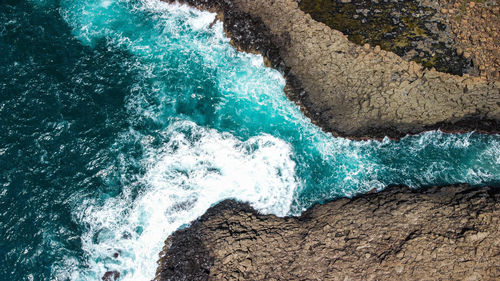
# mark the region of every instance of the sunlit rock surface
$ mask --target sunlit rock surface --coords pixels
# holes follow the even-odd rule
[[[226,200],[211,208],[188,228],[176,231],[165,243],[155,280],[376,280],[498,280],[500,276],[500,227],[499,190],[490,188],[474,188],[463,186],[436,187],[414,190],[402,187],[392,187],[378,193],[367,194],[353,199],[341,199],[313,207],[299,217],[280,218],[272,215],[260,215],[246,204]]]

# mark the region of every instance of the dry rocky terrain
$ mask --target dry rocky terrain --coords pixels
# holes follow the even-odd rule
[[[364,195],[351,199],[341,199],[321,205],[317,205],[300,216],[283,218],[259,214],[246,204],[223,200],[186,229],[179,230],[166,240],[160,259],[155,281],[176,280],[470,280],[500,280],[500,228],[499,189],[475,188],[464,186],[434,187],[417,190],[401,187],[392,187],[378,193]]]
[[[473,74],[487,78],[489,80],[500,80],[500,6],[496,0],[477,0],[473,1],[457,0],[442,0],[429,2],[434,5],[439,2],[440,12],[444,17],[444,21],[450,28],[458,46],[458,53],[463,55],[467,58],[472,58],[475,66]]]
[[[484,77],[489,80],[500,80],[500,6],[496,0],[382,0],[378,1],[350,0],[297,0],[302,11],[311,14],[312,18],[346,34],[351,41],[361,45],[368,43],[373,46],[378,45],[384,50],[393,52],[406,59],[415,61],[428,68],[434,67],[440,71],[460,75],[467,73],[471,75]]]

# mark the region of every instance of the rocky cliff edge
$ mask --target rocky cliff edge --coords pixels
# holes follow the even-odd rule
[[[404,187],[391,187],[378,193],[362,195],[352,199],[341,199],[315,206],[300,216],[280,218],[272,215],[261,215],[247,204],[226,200],[211,208],[188,228],[177,231],[165,241],[155,281],[174,280],[500,280],[500,194],[499,190],[486,187],[477,188],[462,186],[434,187],[415,190]]]
[[[337,135],[356,138],[379,137],[387,136],[398,137],[431,129],[441,129],[450,131],[477,130],[488,132],[500,132],[500,82],[486,80],[480,77],[456,76],[422,68],[418,63],[406,61],[393,53],[375,48],[357,45],[349,41],[346,36],[322,23],[316,21],[299,9],[296,0],[183,0],[178,2],[219,13],[218,18],[224,21],[225,30],[235,46],[242,50],[263,54],[270,66],[282,71],[287,79],[286,91],[289,97],[300,105],[305,114],[325,130]]]

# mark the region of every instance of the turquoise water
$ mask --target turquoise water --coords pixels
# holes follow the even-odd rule
[[[3,1],[0,6],[0,185],[0,280],[100,280],[106,270],[121,271],[120,280],[149,280],[153,277],[158,253],[167,235],[204,213],[212,205],[226,197],[248,201],[261,212],[281,215],[297,215],[314,203],[342,196],[348,196],[393,184],[415,186],[466,182],[476,185],[500,185],[500,135],[462,134],[445,134],[438,131],[407,137],[399,141],[353,141],[333,137],[314,126],[283,94],[284,78],[276,71],[264,67],[262,57],[235,52],[224,36],[221,23],[209,27],[215,15],[176,5],[168,5],[154,0]]]

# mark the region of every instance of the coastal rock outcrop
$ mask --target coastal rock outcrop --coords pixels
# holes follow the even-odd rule
[[[391,187],[378,193],[367,194],[351,199],[346,198],[315,206],[298,217],[281,218],[271,215],[261,215],[247,204],[226,200],[211,208],[188,228],[179,230],[166,240],[155,279],[156,281],[173,280],[500,280],[500,190],[486,187],[474,188],[464,185],[459,186],[433,187],[415,190],[404,187]]]
[[[457,76],[425,69],[419,64],[405,60],[393,53],[382,50],[377,46],[360,46],[350,42],[344,34],[316,21],[299,9],[296,0],[182,0],[181,2],[203,9],[207,9],[218,13],[218,18],[224,21],[224,26],[234,45],[242,50],[260,53],[267,59],[270,65],[282,71],[288,82],[285,90],[290,98],[300,104],[306,115],[325,130],[337,135],[360,138],[389,136],[397,137],[430,129],[456,130],[480,130],[490,132],[500,132],[500,82],[466,75]]]
[[[425,0],[372,1],[358,0],[343,1],[339,0],[296,0],[303,11],[310,14],[312,18],[346,34],[351,41],[361,45],[368,44],[374,46],[379,45],[383,50],[391,51],[408,60],[416,61],[429,69],[433,67],[439,71],[458,75],[467,74],[484,77],[488,80],[500,80],[500,3],[495,0],[437,0],[433,1]]]

